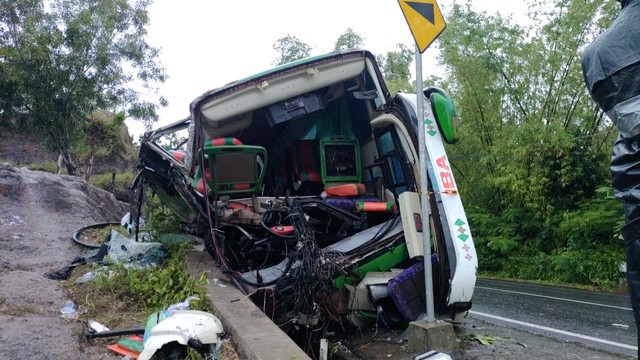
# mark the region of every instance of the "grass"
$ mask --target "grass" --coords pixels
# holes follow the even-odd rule
[[[116,198],[121,201],[130,202],[131,200],[131,192],[130,187],[133,181],[134,177],[133,171],[126,171],[124,172],[108,173],[92,176],[88,182],[92,185],[113,193]]]
[[[9,166],[16,167],[25,167],[30,170],[37,171],[43,171],[51,173],[57,173],[57,166],[56,162],[52,161],[39,162],[35,163],[23,164],[19,164],[13,160],[0,159],[0,163],[4,164],[8,164]],[[62,173],[67,173],[66,168],[62,168]]]
[[[89,180],[90,184],[103,189],[107,190],[111,190],[117,188],[123,189],[127,189],[130,187],[134,177],[133,171],[128,171],[124,172],[115,172],[115,178],[113,177],[113,173],[106,173],[92,176]]]
[[[51,173],[57,173],[57,165],[55,162],[51,161],[45,161],[47,162],[34,163],[28,164],[27,167],[29,170],[42,171],[48,172]],[[66,168],[62,169],[62,173],[66,173]]]

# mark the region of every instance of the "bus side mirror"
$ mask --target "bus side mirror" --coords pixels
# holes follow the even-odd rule
[[[457,129],[457,111],[454,103],[445,91],[436,87],[427,87],[423,92],[426,98],[429,99],[434,116],[439,129],[445,142],[452,144],[456,143],[459,139]]]

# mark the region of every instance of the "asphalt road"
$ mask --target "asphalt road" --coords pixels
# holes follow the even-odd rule
[[[474,304],[469,316],[488,322],[513,327],[532,333],[551,337],[564,341],[576,342],[592,348],[623,355],[637,355],[636,329],[628,295],[620,295],[597,293],[569,288],[482,279],[478,279],[474,293]]]

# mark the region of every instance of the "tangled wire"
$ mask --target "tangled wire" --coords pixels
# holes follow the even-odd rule
[[[282,278],[276,285],[277,292],[285,304],[287,317],[290,317],[298,330],[306,330],[307,334],[305,343],[309,349],[314,341],[314,333],[323,330],[329,317],[330,296],[334,289],[332,282],[336,273],[336,269],[332,261],[316,243],[315,233],[300,205],[293,199],[288,199],[289,219],[294,228],[297,241],[296,249],[297,254],[296,258],[297,262],[288,276]]]

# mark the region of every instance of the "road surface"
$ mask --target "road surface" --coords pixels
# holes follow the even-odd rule
[[[629,355],[637,355],[636,329],[628,295],[604,294],[569,288],[483,279],[478,279],[474,293],[473,307],[468,316],[488,322],[515,327],[535,334],[539,334],[567,341],[583,344],[588,347],[603,350],[614,354]]]

